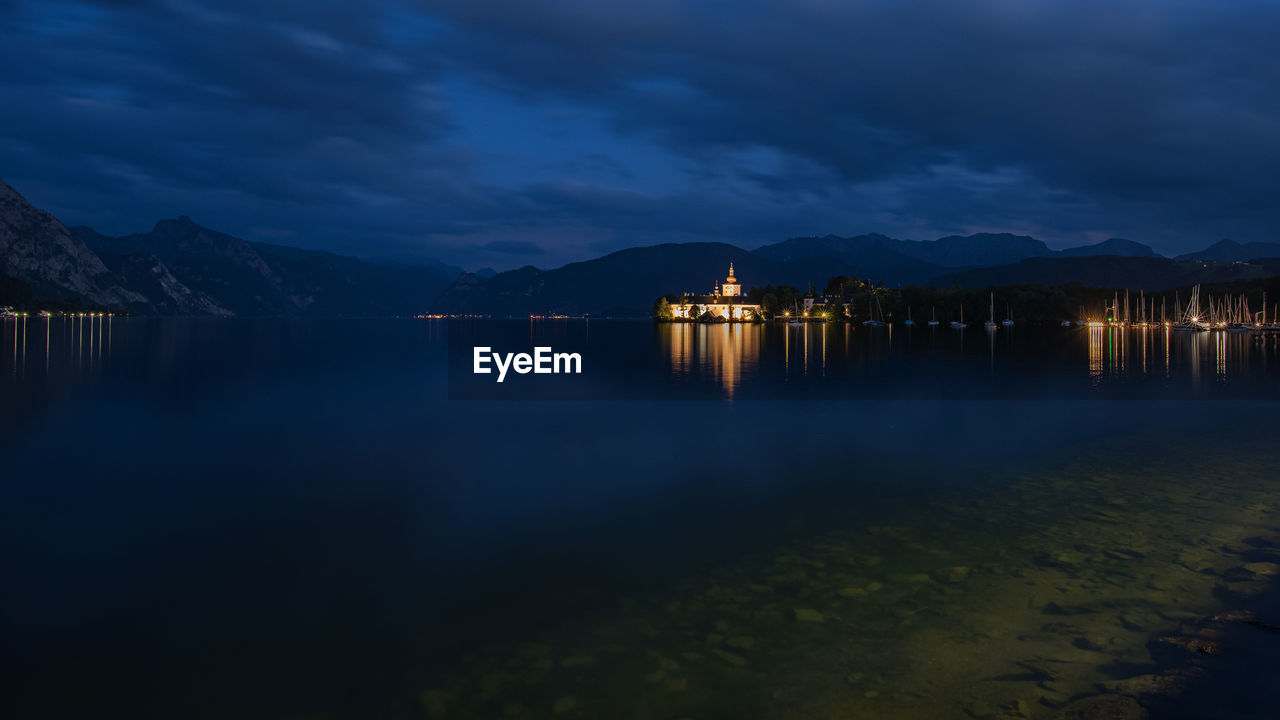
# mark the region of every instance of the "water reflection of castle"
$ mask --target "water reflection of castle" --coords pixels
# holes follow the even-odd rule
[[[765,328],[761,325],[732,326],[725,324],[711,327],[681,323],[670,323],[659,326],[663,342],[669,355],[671,373],[677,377],[694,376],[713,379],[731,398],[740,383],[742,374],[753,372],[757,366]]]
[[[685,295],[672,305],[673,317],[677,319],[690,319],[748,321],[761,317],[761,306],[752,302],[741,294],[741,286],[734,274],[733,264],[730,263],[728,276],[724,282],[715,286],[712,294],[704,295]]]

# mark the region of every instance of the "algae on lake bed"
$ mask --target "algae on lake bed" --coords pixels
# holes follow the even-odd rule
[[[1135,457],[1101,450],[1064,468],[937,494],[888,514],[795,540],[773,551],[743,558],[661,592],[624,598],[618,608],[475,651],[430,684],[420,707],[432,718],[550,717],[565,718],[1016,718],[1087,717],[1089,712],[1109,712],[1108,717],[1142,717],[1141,701],[1151,694],[1171,692],[1183,678],[1152,657],[1163,651],[1207,654],[1215,632],[1195,620],[1228,609],[1224,604],[1260,591],[1274,573],[1280,554],[1260,538],[1280,531],[1280,489],[1272,487],[1269,458],[1200,452]]]

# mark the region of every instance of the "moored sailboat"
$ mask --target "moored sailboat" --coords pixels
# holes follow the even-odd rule
[[[881,327],[887,324],[882,320],[876,320],[872,306],[871,299],[868,297],[868,319],[863,322],[863,325],[869,327]]]
[[[1173,329],[1183,331],[1206,331],[1210,330],[1210,324],[1202,315],[1199,300],[1200,285],[1195,285],[1192,290],[1192,294],[1182,320],[1172,325]]]

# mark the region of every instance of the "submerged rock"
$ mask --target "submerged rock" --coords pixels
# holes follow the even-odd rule
[[[819,623],[823,622],[825,618],[822,613],[810,608],[797,608],[794,611],[795,620],[805,622],[815,622]]]
[[[1154,642],[1174,647],[1194,653],[1209,655],[1220,655],[1224,649],[1221,643],[1214,640],[1197,637],[1161,637]]]
[[[569,712],[573,710],[577,707],[577,699],[573,696],[565,696],[556,700],[553,704],[552,708],[554,713],[561,714]]]
[[[1151,696],[1169,698],[1177,697],[1181,693],[1189,678],[1200,673],[1189,670],[1164,674],[1153,674],[1141,675],[1121,680],[1100,684],[1101,688],[1110,692],[1135,696]]]
[[[1277,574],[1280,570],[1280,566],[1275,563],[1267,562],[1253,562],[1242,565],[1243,569],[1256,575],[1261,575],[1268,576]]]
[[[1241,622],[1249,624],[1253,624],[1258,623],[1258,614],[1249,610],[1230,610],[1212,616],[1210,620],[1214,622]]]
[[[946,582],[951,583],[963,583],[972,570],[967,566],[957,566],[944,569],[939,572],[939,577]]]

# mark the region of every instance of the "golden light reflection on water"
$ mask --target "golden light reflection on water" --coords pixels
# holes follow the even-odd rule
[[[58,366],[92,370],[100,366],[105,356],[109,355],[113,318],[104,316],[43,317],[24,317],[5,319],[0,338],[0,346],[8,345],[0,361],[8,365],[8,373],[15,382],[33,376],[46,375]]]
[[[1164,379],[1172,378],[1175,373],[1184,374],[1195,384],[1211,366],[1213,381],[1222,382],[1244,374],[1258,356],[1265,362],[1272,354],[1273,339],[1249,334],[1219,331],[1207,332],[1181,332],[1167,328],[1089,327],[1088,332],[1088,373],[1095,385],[1109,379],[1150,376],[1157,370],[1155,364],[1162,357]]]
[[[927,330],[879,328],[857,334],[858,329],[844,324],[791,324],[725,325],[672,324],[659,327],[666,338],[673,376],[695,376],[715,382],[732,398],[753,375],[776,373],[784,382],[811,376],[825,378],[840,375],[844,367],[872,368],[901,361],[913,353],[913,335],[922,335],[915,340],[933,339],[927,347],[917,344],[920,353],[937,351],[937,334]],[[1132,328],[1100,326],[1086,329],[1087,375],[1094,388],[1109,383],[1151,379],[1169,380],[1177,376],[1190,380],[1193,385],[1204,378],[1219,382],[1243,375],[1253,362],[1267,362],[1274,342],[1238,333],[1214,332],[1176,332],[1166,327]],[[1022,352],[1011,331],[987,332],[986,363],[992,376],[999,376],[1005,356]],[[939,356],[939,363],[960,363],[966,355],[962,334],[947,341],[954,341],[954,356]],[[1068,358],[1079,346],[1076,331],[1062,333],[1060,353]]]
[[[1095,384],[1101,381],[1104,367],[1103,358],[1103,350],[1105,329],[1100,327],[1088,327],[1088,333],[1089,375]]]
[[[672,323],[664,326],[666,334],[672,374],[679,377],[694,375],[709,377],[725,391],[730,399],[741,383],[743,374],[752,372],[756,368],[766,329],[762,324],[720,324]]]

